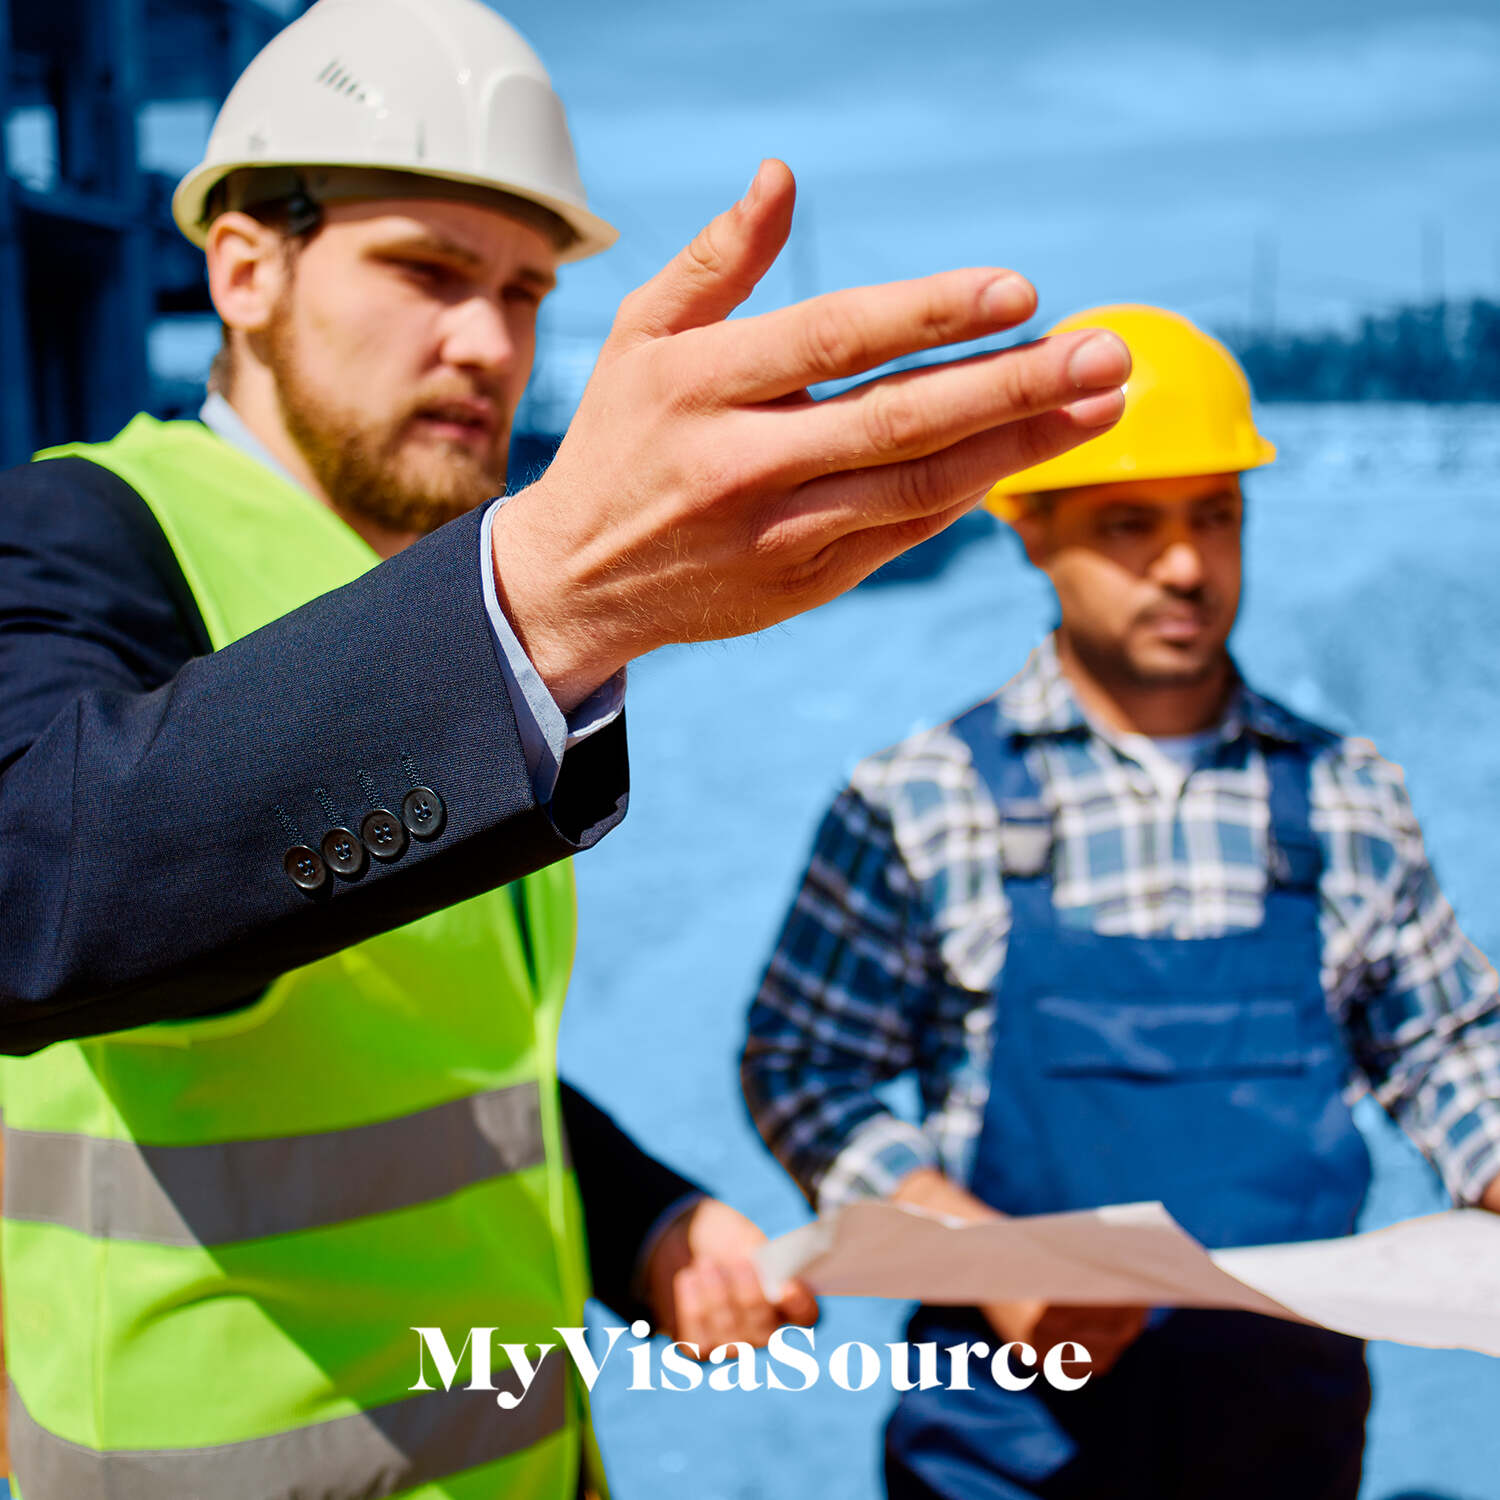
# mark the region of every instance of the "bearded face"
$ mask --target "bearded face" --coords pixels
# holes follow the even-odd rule
[[[487,206],[453,201],[383,200],[330,206],[322,226],[305,242],[284,241],[275,301],[246,342],[300,475],[362,534],[396,542],[429,532],[503,491],[512,421],[532,365],[538,305],[554,282],[556,251],[540,231]]]
[[[476,380],[439,376],[393,410],[378,412],[345,399],[309,371],[289,309],[280,308],[266,334],[266,358],[278,392],[284,426],[337,511],[390,532],[424,535],[505,490],[511,414],[502,407],[503,393],[486,389]]]
[[[1226,474],[1111,483],[1069,491],[1047,511],[1016,523],[1033,561],[1046,570],[1058,597],[1063,632],[1071,649],[1100,683],[1126,691],[1181,687],[1214,680],[1222,674],[1227,640],[1239,609],[1243,502],[1238,475]]]

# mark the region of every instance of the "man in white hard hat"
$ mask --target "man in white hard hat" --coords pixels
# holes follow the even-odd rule
[[[1227,648],[1241,593],[1242,474],[1276,457],[1256,427],[1245,375],[1220,343],[1167,309],[1124,304],[1086,310],[1052,329],[1113,328],[1134,355],[1123,418],[1102,440],[1000,480],[991,498],[1056,591],[1059,625],[1009,684],[952,721],[863,760],[833,803],[751,1012],[742,1079],[761,1134],[820,1210],[879,1196],[967,1220],[1159,1200],[1208,1247],[1329,1239],[1352,1232],[1371,1166],[1344,1095],[1358,1076],[1433,1159],[1457,1202],[1500,1210],[1500,980],[1463,933],[1433,876],[1400,773],[1369,746],[1305,721],[1244,683]],[[1239,1312],[1072,1306],[1018,1299],[979,1307],[921,1307],[907,1336],[940,1349],[937,1382],[907,1386],[886,1433],[886,1481],[891,1500],[1353,1500],[1359,1490],[1369,1383],[1360,1342],[1319,1328]],[[1044,1350],[1076,1341],[1092,1356],[1086,1387],[1057,1391],[1012,1360],[1009,1390],[978,1360],[973,1381],[950,1379],[949,1350],[972,1343]],[[926,1112],[920,1127],[889,1110],[879,1086],[902,1072],[915,1073]]]
[[[812,1312],[804,1298],[768,1305],[743,1260],[754,1227],[710,1201],[670,1218],[682,1186],[559,1090],[552,1058],[574,936],[569,855],[601,838],[624,812],[623,664],[658,644],[748,632],[829,598],[966,509],[991,474],[1077,443],[1115,418],[1129,358],[1116,338],[1085,335],[810,402],[805,386],[1020,322],[1034,302],[1019,276],[979,269],[850,293],[727,324],[787,237],[793,183],[778,163],[623,307],[567,439],[545,478],[500,507],[509,424],[531,365],[536,311],[562,262],[605,248],[614,233],[586,207],[559,101],[526,43],[475,0],[322,0],[251,63],[174,202],[180,225],[203,248],[226,342],[200,423],[134,422],[110,442],[56,450],[0,481],[0,1023],[9,1171],[3,1242],[16,1466],[26,1497],[571,1495],[589,1464],[582,1402],[555,1330],[578,1325],[589,1280],[579,1197],[609,1205],[587,1230],[596,1270],[675,1334],[710,1345]]]

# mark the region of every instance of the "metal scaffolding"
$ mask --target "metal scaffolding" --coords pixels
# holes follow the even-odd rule
[[[200,255],[174,230],[168,207],[173,180],[142,165],[138,140],[143,109],[166,101],[201,101],[215,107],[254,52],[303,6],[299,0],[0,0],[0,320],[0,467],[22,461],[36,448],[67,440],[107,438],[138,410],[170,411],[181,406],[185,392],[153,377],[147,358],[148,332],[159,320],[209,311]]]

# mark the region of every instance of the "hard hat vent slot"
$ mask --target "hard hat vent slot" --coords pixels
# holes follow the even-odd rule
[[[337,59],[330,59],[316,76],[316,81],[346,96],[353,97],[359,102],[368,102],[365,88],[352,77]]]

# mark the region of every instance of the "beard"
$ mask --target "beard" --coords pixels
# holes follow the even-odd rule
[[[1136,622],[1148,628],[1158,615],[1173,612],[1175,606],[1190,606],[1202,612],[1208,622],[1203,638],[1188,647],[1158,641],[1155,645],[1127,656],[1127,670],[1132,670],[1140,687],[1190,687],[1211,679],[1221,672],[1226,655],[1228,627],[1233,619],[1225,620],[1220,595],[1207,587],[1194,594],[1146,608]],[[1219,621],[1223,628],[1214,628],[1213,621]]]
[[[300,360],[288,308],[279,308],[264,332],[264,357],[276,383],[284,426],[336,510],[347,518],[364,520],[390,532],[425,535],[504,491],[509,441],[509,421],[503,421],[483,448],[415,431],[418,416],[448,402],[484,397],[503,410],[501,394],[450,379],[429,388],[393,416],[378,419],[345,406],[306,373]]]
[[[1215,629],[1190,646],[1176,646],[1169,642],[1137,639],[1134,628],[1121,634],[1076,629],[1068,633],[1071,648],[1094,679],[1112,688],[1135,692],[1192,688],[1221,675],[1227,655],[1227,629]],[[1182,601],[1203,608],[1216,617],[1223,611],[1217,594],[1204,593]],[[1159,604],[1144,609],[1133,618],[1132,626],[1148,625],[1163,606]]]

